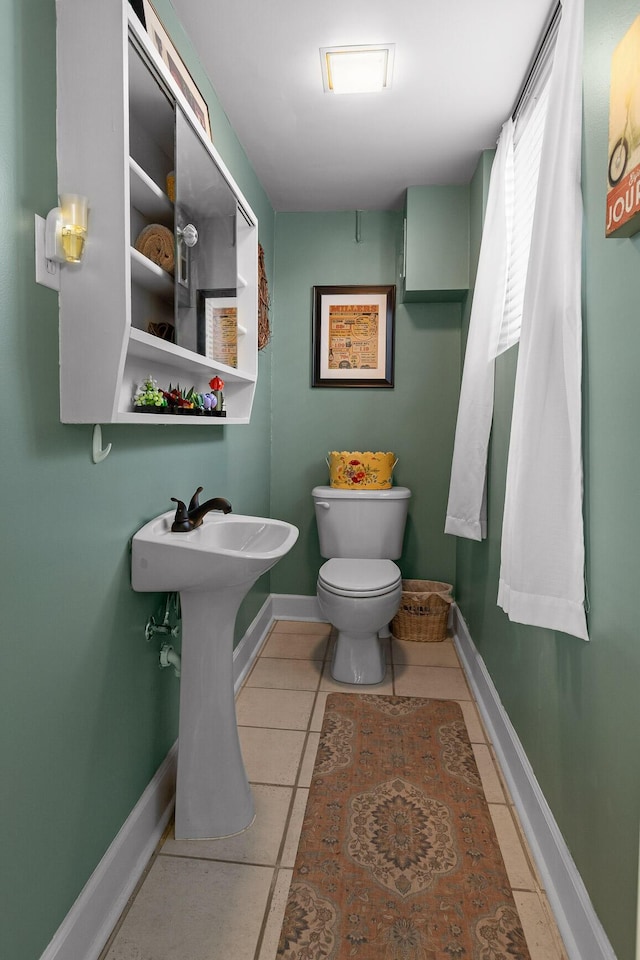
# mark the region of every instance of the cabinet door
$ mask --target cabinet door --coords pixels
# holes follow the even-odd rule
[[[451,185],[412,186],[407,189],[404,278],[404,301],[461,301],[467,296],[469,285],[469,185]]]
[[[176,205],[175,210],[176,232],[175,305],[177,343],[214,361],[237,368],[237,310],[236,201],[232,191],[201,139],[178,107],[176,113]]]

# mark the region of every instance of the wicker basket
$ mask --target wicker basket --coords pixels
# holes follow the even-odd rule
[[[400,607],[391,624],[391,632],[396,639],[425,642],[439,642],[447,639],[449,614],[452,602],[452,585],[443,582],[420,580],[402,580],[403,589]]]

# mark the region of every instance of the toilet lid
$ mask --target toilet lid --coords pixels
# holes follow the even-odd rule
[[[324,563],[320,569],[318,579],[327,590],[343,595],[364,596],[375,596],[389,592],[401,583],[401,573],[394,561],[377,559],[357,559],[333,558]]]

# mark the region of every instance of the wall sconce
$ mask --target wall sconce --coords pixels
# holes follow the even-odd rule
[[[86,197],[75,194],[60,194],[60,206],[53,209],[48,213],[45,224],[45,257],[58,263],[79,263],[82,258],[87,233],[88,211],[88,202]]]

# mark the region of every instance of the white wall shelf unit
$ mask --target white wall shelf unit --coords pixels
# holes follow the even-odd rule
[[[214,426],[249,423],[257,378],[257,219],[134,12],[127,0],[57,0],[58,140],[58,191],[85,194],[89,200],[89,230],[82,264],[62,267],[60,286],[60,405],[62,422],[171,424]],[[224,381],[226,417],[136,413],[132,400],[139,385],[150,376],[164,389],[172,385],[205,393],[216,374]],[[134,248],[141,230],[151,224],[170,229],[174,236],[176,265],[172,275]],[[220,346],[220,336],[205,338],[202,327],[215,313],[215,303],[226,304],[224,334],[238,344],[234,357]],[[194,247],[186,249],[180,233],[189,222],[195,225],[199,239]],[[168,173],[175,176],[175,201],[169,198],[166,187]],[[152,333],[160,328],[170,335],[165,339]]]

